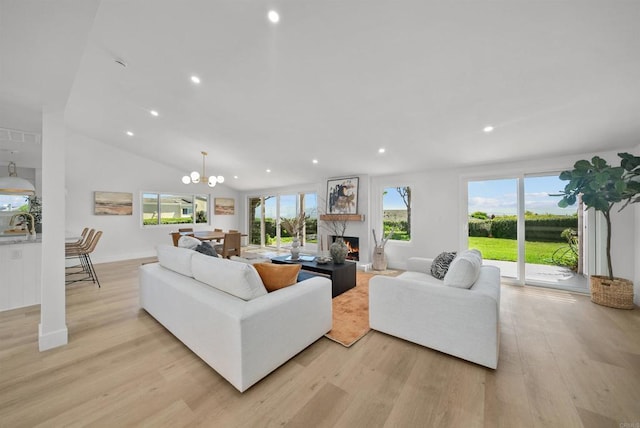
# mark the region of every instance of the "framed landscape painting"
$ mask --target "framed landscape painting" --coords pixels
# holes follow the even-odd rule
[[[358,177],[351,177],[349,178],[344,178],[328,180],[327,189],[327,214],[357,214],[358,190],[359,181]]]
[[[214,203],[214,215],[233,215],[235,212],[235,200],[232,198],[215,198]]]
[[[133,199],[133,194],[124,192],[110,192],[94,191],[94,215],[132,215]]]

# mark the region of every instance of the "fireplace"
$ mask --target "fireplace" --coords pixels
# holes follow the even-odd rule
[[[344,236],[343,239],[348,249],[348,253],[346,257],[347,260],[359,261],[359,237],[352,237]],[[335,242],[336,236],[333,235],[331,236],[332,242]]]

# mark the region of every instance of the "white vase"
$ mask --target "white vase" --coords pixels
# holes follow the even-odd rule
[[[372,261],[372,269],[378,271],[382,271],[386,270],[387,266],[387,261],[384,250],[384,247],[376,246],[374,249]]]
[[[291,259],[296,261],[299,257],[300,251],[299,247],[300,245],[299,239],[298,237],[294,237],[292,242],[291,249]]]

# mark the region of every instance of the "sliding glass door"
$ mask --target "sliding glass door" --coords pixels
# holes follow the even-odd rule
[[[468,180],[468,247],[479,249],[487,263],[500,267],[503,278],[522,284],[542,285],[577,291],[586,291],[585,263],[584,250],[586,243],[585,232],[581,205],[561,209],[556,205],[560,197],[556,195],[565,185],[558,178],[558,174],[533,174],[516,177],[486,180]]]
[[[518,215],[518,181],[514,178],[476,181],[468,181],[468,247],[480,250],[487,263],[495,265],[501,268],[502,277],[518,279],[518,229],[517,225]]]
[[[542,283],[568,289],[586,289],[586,279],[584,275],[584,254],[585,238],[583,216],[583,207],[579,204],[565,208],[558,207],[559,196],[555,196],[567,184],[558,179],[558,174],[526,175],[524,179],[524,215],[526,268],[525,273],[525,283]]]
[[[317,240],[317,196],[314,192],[293,194],[273,195],[250,197],[248,201],[249,211],[250,232],[249,241],[252,245],[257,245],[276,249],[287,248],[291,245],[293,238],[282,226],[282,220],[295,218],[304,211],[306,217],[305,226],[300,237],[300,241],[303,251],[315,251],[315,244]]]

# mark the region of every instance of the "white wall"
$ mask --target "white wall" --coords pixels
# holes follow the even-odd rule
[[[375,229],[379,237],[382,230],[382,196],[385,187],[410,186],[412,191],[412,219],[411,242],[390,241],[386,244],[385,251],[389,267],[405,269],[407,257],[415,256],[432,257],[443,251],[455,251],[458,247],[458,233],[461,226],[458,220],[459,202],[459,172],[439,170],[433,171],[387,176],[372,177],[371,192],[372,197],[371,206],[371,228]],[[372,252],[374,246],[370,246],[367,252]]]
[[[172,242],[169,233],[176,230],[176,226],[141,227],[141,192],[165,192],[209,194],[211,202],[210,211],[210,225],[196,225],[194,229],[211,229],[215,227],[225,230],[232,229],[243,230],[239,222],[239,193],[223,184],[212,189],[203,185],[185,185],[180,181],[184,172],[130,153],[78,134],[71,134],[68,139],[66,147],[66,231],[70,234],[79,234],[85,226],[103,231],[103,236],[91,258],[96,263],[151,256],[155,254],[155,245]],[[94,191],[133,192],[133,216],[116,216],[94,215]],[[227,197],[236,199],[236,215],[213,215],[213,202],[215,197]],[[185,165],[185,171],[192,169],[194,165]],[[46,215],[47,206],[43,204],[43,215]]]

